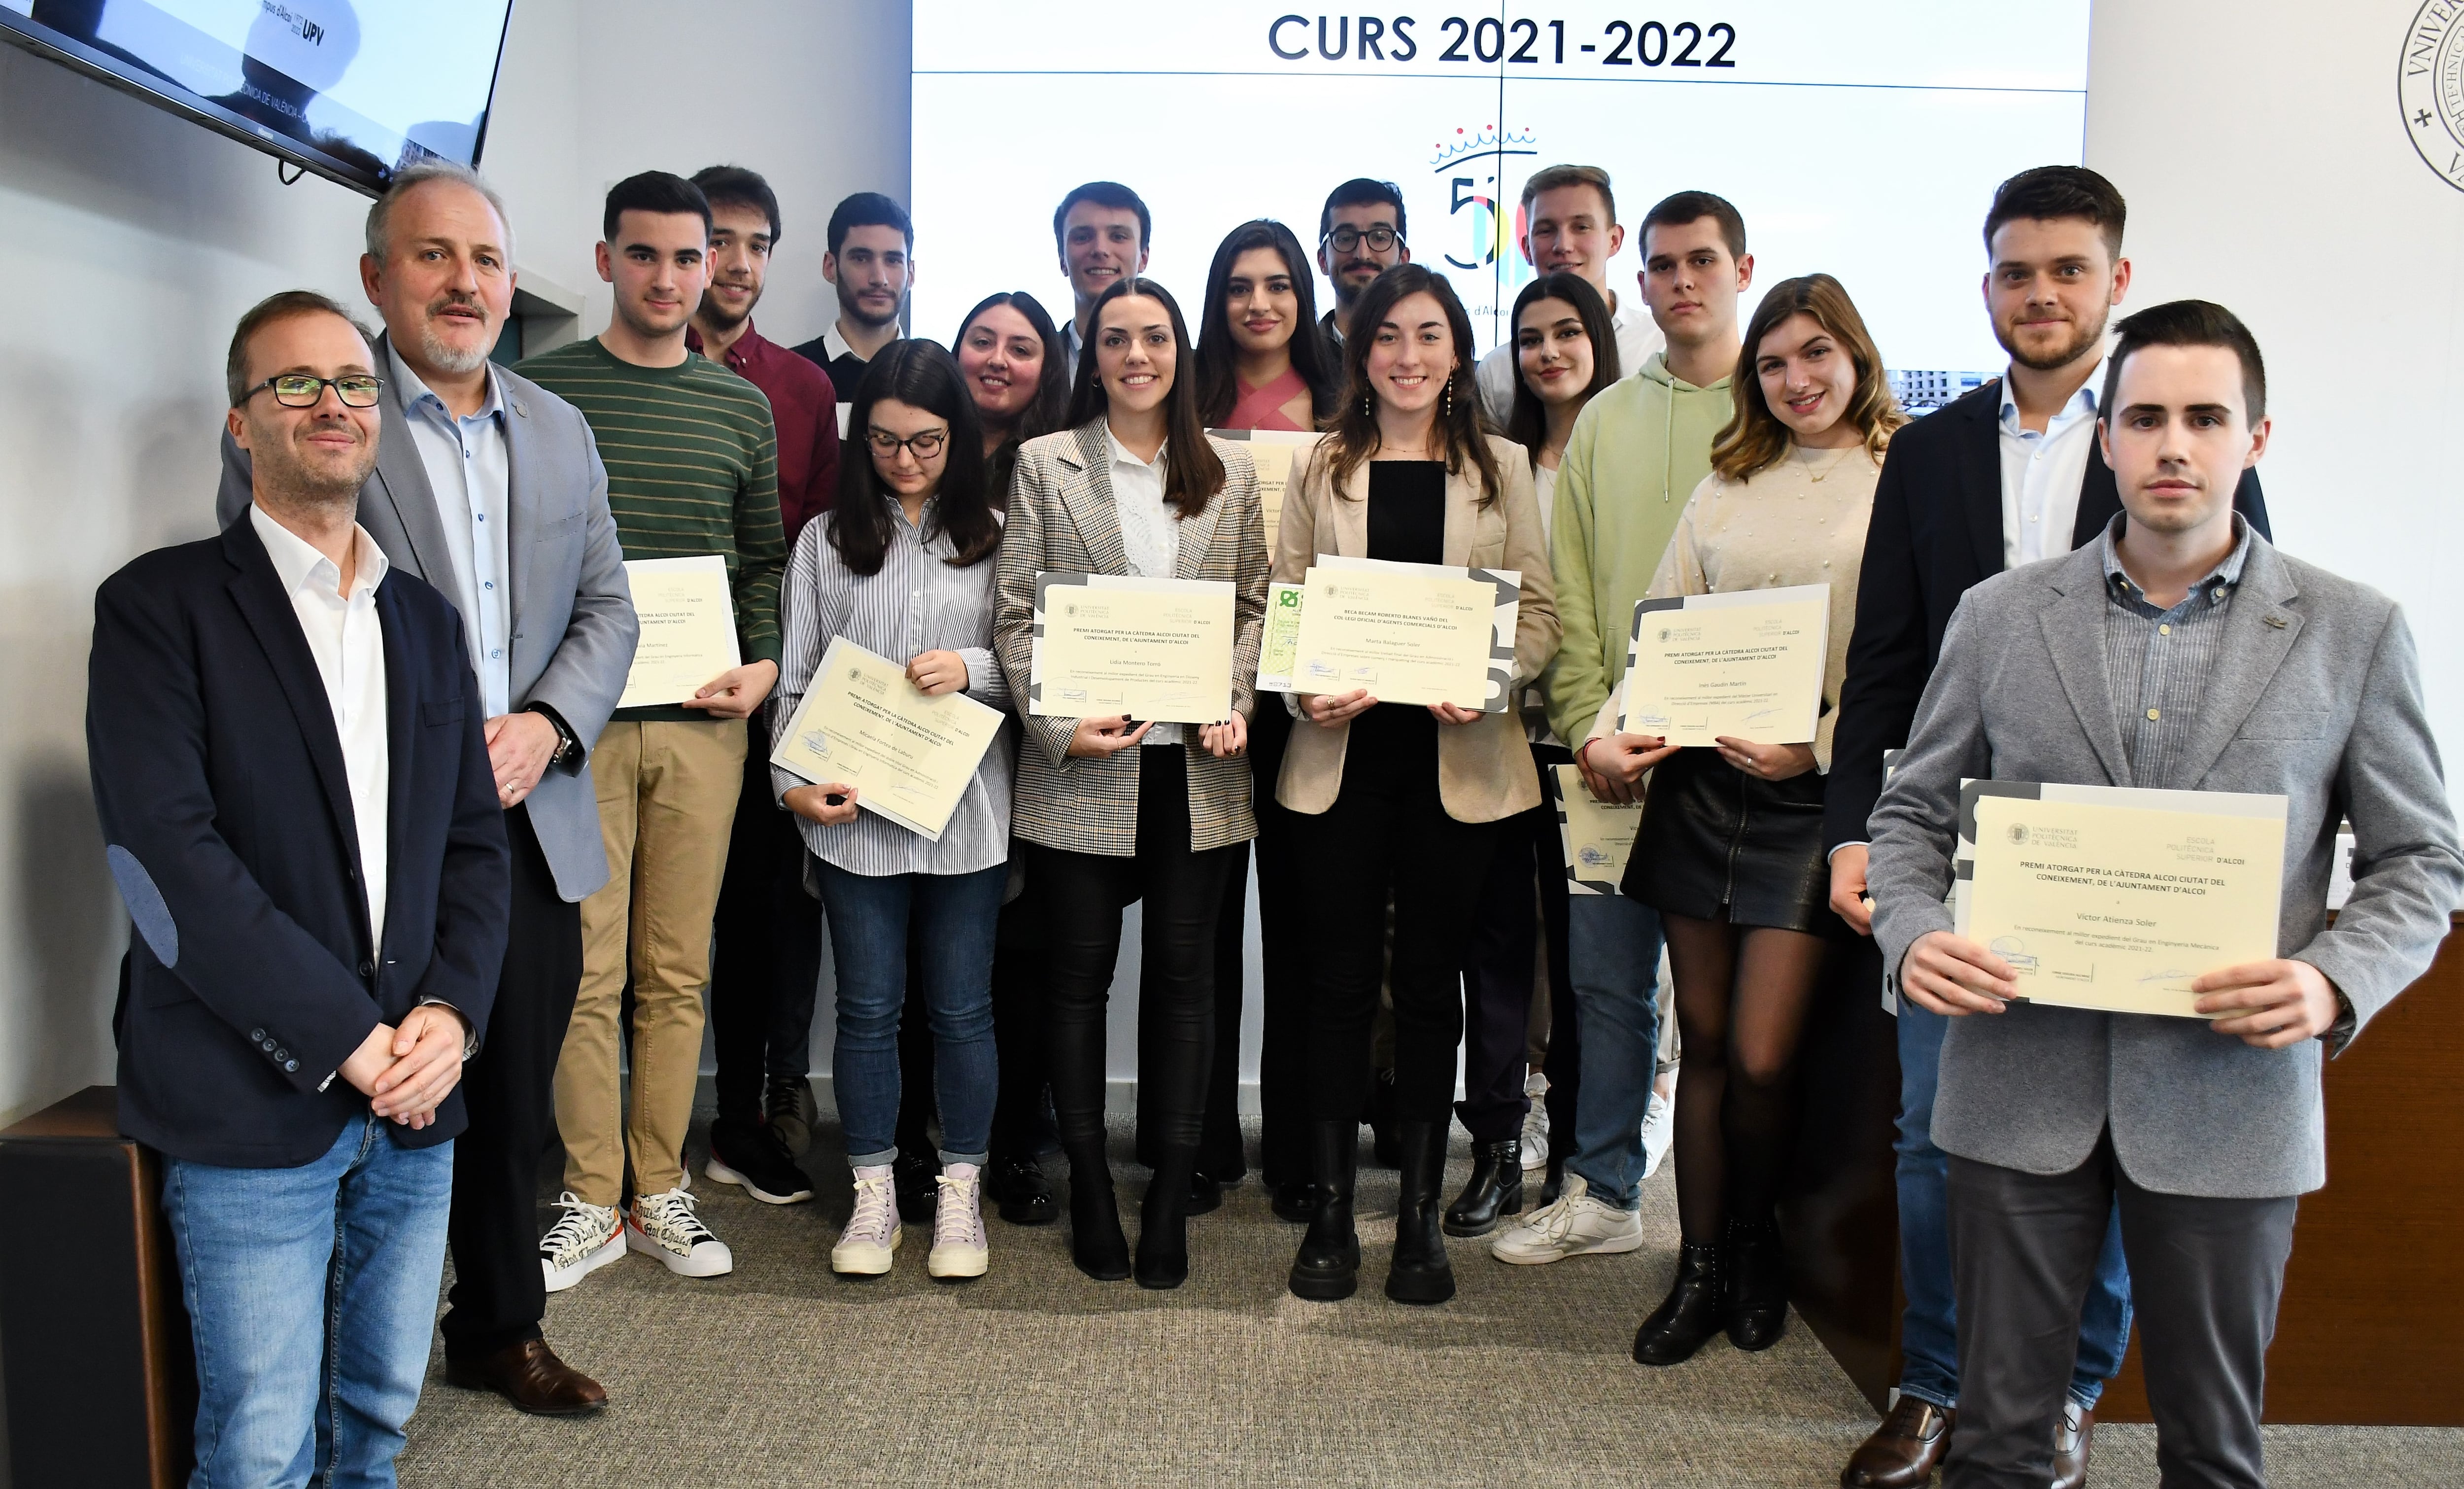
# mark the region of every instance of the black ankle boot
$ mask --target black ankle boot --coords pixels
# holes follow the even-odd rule
[[[1130,1248],[1120,1225],[1111,1174],[1100,1139],[1089,1143],[1065,1143],[1070,1165],[1069,1203],[1072,1260],[1081,1272],[1098,1281],[1117,1281],[1131,1277]]]
[[[1731,1344],[1742,1350],[1763,1350],[1776,1342],[1784,1330],[1787,1312],[1786,1269],[1776,1224],[1767,1218],[1752,1223],[1734,1219],[1728,1221],[1725,1262],[1727,1288],[1727,1331]]]
[[[1294,1297],[1311,1300],[1331,1301],[1347,1299],[1354,1293],[1360,1256],[1353,1213],[1358,1137],[1356,1122],[1320,1122],[1312,1123],[1313,1204],[1306,1233],[1289,1273],[1288,1287]]]
[[[1725,1316],[1721,1246],[1716,1243],[1682,1245],[1679,1268],[1668,1298],[1642,1322],[1636,1339],[1632,1357],[1640,1365],[1662,1367],[1683,1363],[1721,1329]]]
[[[1519,1139],[1473,1145],[1474,1166],[1469,1181],[1454,1203],[1444,1212],[1441,1224],[1444,1233],[1462,1237],[1481,1236],[1494,1230],[1504,1216],[1521,1211],[1525,1208],[1523,1172]]]
[[[1396,1132],[1401,1180],[1395,1246],[1385,1293],[1398,1303],[1440,1304],[1453,1298],[1455,1285],[1441,1229],[1441,1180],[1448,1128],[1443,1122],[1397,1122]]]
[[[1177,1289],[1186,1279],[1190,1269],[1186,1242],[1186,1219],[1190,1211],[1195,1147],[1169,1147],[1161,1153],[1141,1205],[1141,1233],[1136,1246],[1133,1278],[1140,1287],[1155,1290]]]

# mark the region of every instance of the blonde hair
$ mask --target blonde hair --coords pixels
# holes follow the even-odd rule
[[[1848,352],[1858,379],[1843,415],[1862,433],[1865,451],[1879,462],[1894,432],[1909,421],[1891,392],[1879,350],[1843,285],[1832,276],[1818,273],[1783,281],[1767,292],[1746,329],[1732,384],[1733,415],[1712,443],[1712,468],[1727,480],[1741,481],[1785,457],[1793,440],[1793,433],[1771,411],[1763,393],[1756,365],[1762,341],[1795,314],[1807,315]]]

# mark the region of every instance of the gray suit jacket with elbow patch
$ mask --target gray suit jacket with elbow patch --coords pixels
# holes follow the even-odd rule
[[[2464,894],[2464,861],[2424,707],[2412,638],[2394,602],[2369,589],[2285,556],[2255,534],[2175,786],[2287,796],[2288,811],[2277,951],[2322,970],[2350,1004],[2356,1031],[2428,967]],[[2164,1193],[2230,1198],[2281,1197],[2325,1184],[2321,1039],[2262,1051],[2193,1020],[2024,1004],[1953,1021],[1944,1044],[1931,1135],[1946,1152],[2041,1175],[2066,1171],[2085,1162],[2109,1125],[2117,1159],[2135,1184]],[[1892,978],[1918,938],[1952,926],[1946,905],[1962,777],[2119,787],[2134,786],[2102,656],[2106,594],[2100,544],[1996,576],[1969,590],[1953,616],[1905,750],[1873,814],[1869,881],[1877,904],[1876,935]],[[2338,828],[2348,816],[2357,840],[2352,896],[2330,926],[2324,905]]]

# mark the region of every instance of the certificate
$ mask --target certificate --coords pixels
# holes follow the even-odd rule
[[[1301,586],[1271,582],[1268,587],[1258,673],[1254,684],[1258,691],[1292,692],[1291,671],[1296,657],[1304,592]]]
[[[1510,703],[1521,577],[1519,571],[1386,562],[1324,555],[1305,575],[1292,679],[1298,692],[1334,695],[1363,688],[1381,702],[1430,704],[1443,702],[1483,712],[1505,712]]]
[[[816,785],[844,783],[857,787],[856,805],[936,842],[1001,726],[1004,715],[958,692],[927,698],[907,678],[904,666],[839,636],[832,639],[770,762]]]
[[[1266,547],[1270,558],[1277,550],[1279,521],[1290,478],[1304,453],[1315,447],[1324,436],[1314,432],[1208,430],[1210,436],[1246,444],[1255,463]]]
[[[1643,813],[1641,803],[1620,806],[1599,801],[1584,782],[1579,768],[1571,765],[1554,766],[1558,816],[1570,895],[1617,895]]]
[[[1235,634],[1235,586],[1229,582],[1133,577],[1047,570],[1037,575],[1031,630],[1029,708],[1031,714],[1084,718],[1124,716],[1140,721],[1216,723],[1232,716],[1232,657]]]
[[[1663,738],[1669,745],[1708,746],[1724,736],[1764,744],[1810,743],[1815,739],[1827,653],[1828,584],[1639,601],[1635,611],[1625,684],[1624,732]]]
[[[1963,789],[1961,878],[1969,879],[1961,932],[2010,963],[2025,1000],[2103,1011],[2198,1017],[2189,985],[2202,974],[2277,956],[2286,808],[2284,796],[1973,781]]]
[[[618,708],[681,703],[740,660],[725,558],[714,555],[627,561],[624,566],[639,625],[639,638]]]

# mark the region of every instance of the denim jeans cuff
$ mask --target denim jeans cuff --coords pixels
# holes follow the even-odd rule
[[[2068,1394],[2069,1400],[2085,1410],[2094,1410],[2107,1383],[2100,1380],[2083,1383],[2075,1381],[2069,1389]]]
[[[1897,1389],[1900,1395],[1925,1401],[1940,1409],[1947,1411],[1956,1410],[1956,1391],[1942,1390],[1929,1387],[1903,1382]]]
[[[1639,1184],[1621,1191],[1615,1187],[1602,1183],[1570,1163],[1568,1167],[1570,1171],[1584,1179],[1588,1196],[1629,1213],[1638,1212],[1639,1208]]]
[[[963,1153],[955,1153],[948,1150],[941,1150],[938,1155],[941,1163],[944,1167],[955,1164],[964,1164],[981,1167],[988,1164],[988,1152]]]
[[[874,1153],[863,1154],[849,1153],[847,1161],[851,1168],[891,1166],[898,1156],[898,1149],[893,1145]]]

